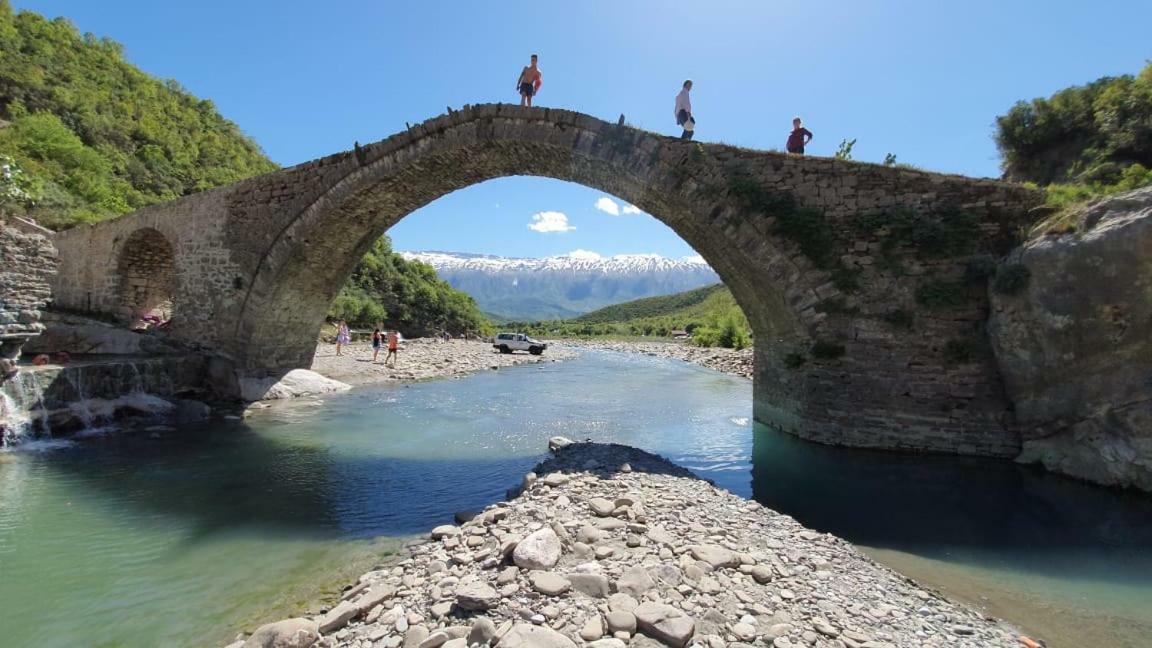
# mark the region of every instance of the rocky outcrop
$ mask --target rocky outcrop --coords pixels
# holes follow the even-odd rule
[[[728,647],[749,645],[795,648],[814,646],[904,646],[1017,647],[1017,634],[1009,627],[970,608],[952,602],[875,563],[840,538],[808,530],[790,518],[719,489],[660,457],[620,445],[576,443],[565,445],[525,479],[525,490],[515,499],[492,506],[459,527],[436,527],[429,540],[411,546],[411,554],[366,574],[343,594],[343,601],[317,617],[324,646],[407,648],[571,648],[587,645],[597,648]],[[522,566],[521,546],[542,544],[550,545],[547,559]],[[599,516],[591,506],[596,498],[614,503],[611,515]]]
[[[309,370],[295,369],[281,376],[265,377],[245,377],[240,379],[240,395],[242,400],[251,402],[265,400],[276,400],[344,391],[351,389],[350,385],[331,379]]]
[[[137,332],[124,327],[73,315],[52,312],[44,314],[43,323],[46,327],[39,336],[28,341],[24,346],[24,353],[32,354],[65,352],[73,356],[82,355],[110,355],[129,356],[152,355],[169,355],[187,353],[187,348],[172,342],[164,334],[151,331]]]
[[[1026,289],[1015,295],[993,295],[993,312],[989,323],[990,337],[1025,439],[1018,461],[1041,464],[1052,470],[1098,483],[1152,490],[1152,187],[1097,202],[1080,213],[1075,233],[1048,235],[1029,241],[1008,260],[1025,265],[1031,273]]]
[[[49,279],[55,274],[57,266],[56,251],[50,238],[50,232],[28,221],[18,218],[0,219],[0,363],[6,364],[0,368],[0,383],[8,373],[6,363],[18,357],[21,347],[26,340],[39,334],[43,328],[40,319],[40,310],[51,297]]]

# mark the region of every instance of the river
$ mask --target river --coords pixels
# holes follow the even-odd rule
[[[359,388],[345,394],[277,406],[245,421],[207,423],[153,436],[110,434],[73,443],[39,443],[0,456],[0,644],[16,646],[195,646],[229,641],[239,630],[310,608],[395,551],[405,538],[450,520],[455,511],[480,508],[495,501],[541,458],[548,436],[623,442],[663,454],[735,493],[754,498],[813,527],[847,537],[877,558],[935,587],[979,604],[1059,646],[1146,646],[1152,634],[1152,499],[1093,487],[1004,462],[852,451],[812,445],[751,424],[751,383],[673,360],[606,352],[585,352],[579,360],[488,372],[460,380]]]

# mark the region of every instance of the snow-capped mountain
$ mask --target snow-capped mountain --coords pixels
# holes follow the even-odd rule
[[[497,317],[514,320],[558,319],[572,317],[615,303],[679,292],[720,282],[715,272],[698,256],[679,259],[643,254],[606,257],[578,250],[568,255],[538,258],[510,258],[475,254],[440,252],[401,252],[404,258],[428,263],[452,286],[473,296],[482,310]]]

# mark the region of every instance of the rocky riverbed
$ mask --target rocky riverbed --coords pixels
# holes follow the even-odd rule
[[[385,381],[407,382],[439,378],[461,377],[477,372],[524,364],[555,362],[570,359],[577,355],[572,350],[552,345],[539,357],[523,352],[500,354],[488,342],[455,340],[445,342],[430,338],[418,338],[405,341],[400,347],[395,367],[383,364],[388,350],[381,349],[377,363],[372,362],[373,351],[369,343],[353,343],[342,348],[342,355],[336,357],[334,344],[319,344],[314,357],[312,370],[333,379],[352,384]]]
[[[753,378],[753,349],[733,350],[734,349],[696,347],[684,342],[664,341],[660,342],[581,339],[583,340],[562,340],[559,344],[574,348],[586,348],[643,354],[658,357],[672,358],[699,365],[728,374],[749,378]]]
[[[333,646],[400,648],[571,648],[586,644],[598,648],[702,646],[724,648],[758,645],[788,647],[1018,646],[1023,642],[1011,627],[926,589],[865,557],[844,540],[804,528],[792,519],[717,488],[664,459],[630,447],[552,440],[556,456],[537,466],[511,494],[516,496],[475,514],[458,514],[459,525],[440,525],[394,564],[377,567],[343,592],[342,601],[314,615],[267,624],[228,647]]]

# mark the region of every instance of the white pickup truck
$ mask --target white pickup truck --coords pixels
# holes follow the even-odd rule
[[[541,355],[547,347],[547,344],[536,340],[524,334],[514,333],[500,333],[495,337],[493,345],[501,353],[508,354],[518,350],[523,351],[527,351],[533,355]]]

